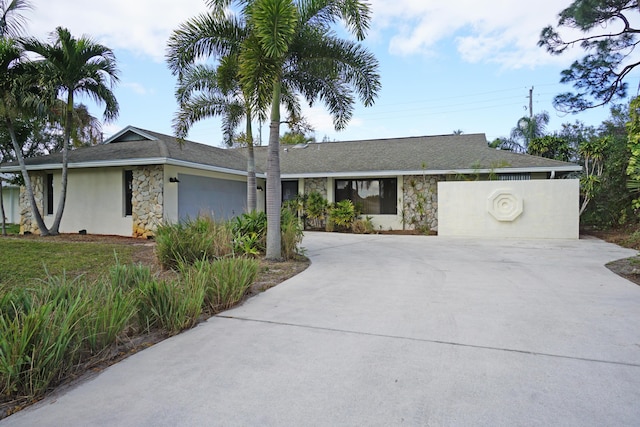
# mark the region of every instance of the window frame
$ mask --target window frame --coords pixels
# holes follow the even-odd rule
[[[45,215],[53,215],[54,211],[54,184],[53,186],[54,180],[53,173],[46,173],[44,180],[44,203]]]
[[[133,208],[132,210],[133,200],[133,170],[123,170],[123,216],[126,217],[132,216]]]
[[[360,185],[359,182],[367,182],[378,181],[378,200],[379,198],[378,212],[367,212],[366,206],[361,205],[357,207],[362,209],[363,215],[398,215],[398,209],[397,202],[398,192],[397,185],[398,181],[398,177],[382,177],[378,178],[342,178],[334,180],[334,195],[335,203],[347,199],[352,201],[356,205],[361,204],[355,200],[353,196],[357,192]],[[344,193],[348,187],[349,196],[345,197],[340,193]],[[337,189],[343,183],[347,183],[345,187],[341,190]]]

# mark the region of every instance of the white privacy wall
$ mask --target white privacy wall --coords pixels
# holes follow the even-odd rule
[[[504,181],[443,182],[438,182],[438,236],[526,238],[553,239],[577,239],[579,235],[579,181],[575,179]]]

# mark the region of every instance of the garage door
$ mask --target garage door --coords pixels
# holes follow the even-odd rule
[[[180,219],[194,218],[202,214],[212,215],[216,219],[229,219],[242,214],[245,210],[247,193],[245,182],[227,180],[184,174],[178,174],[178,214]]]

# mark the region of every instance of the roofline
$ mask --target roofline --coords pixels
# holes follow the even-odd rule
[[[129,159],[116,160],[68,163],[68,169],[112,167],[142,166],[147,165],[169,165],[186,167],[209,171],[245,176],[249,173],[245,171],[215,166],[168,158],[160,157],[155,157],[151,158]],[[27,165],[27,171],[38,171],[62,169],[62,163],[57,163],[53,164],[49,164]],[[20,165],[9,167],[0,167],[0,170],[4,172],[21,172]],[[264,174],[257,174],[256,177],[264,177]]]
[[[160,140],[158,138],[132,125],[128,125],[123,129],[113,135],[103,142],[102,144],[108,144],[115,140],[127,132],[131,131],[143,137],[147,138],[152,141]]]
[[[489,173],[520,173],[543,172],[578,172],[582,170],[582,166],[578,165],[570,166],[546,167],[510,168],[474,169],[438,170],[414,170],[370,171],[353,171],[322,173],[299,173],[281,174],[281,178],[285,179],[306,178],[339,177],[355,177],[388,176],[411,175],[445,175],[466,174]]]
[[[427,170],[385,170],[332,172],[288,173],[281,174],[281,178],[287,179],[304,178],[343,177],[396,176],[403,175],[444,175],[490,173],[520,173],[543,172],[578,172],[582,170],[582,166],[578,165],[569,166],[512,168]],[[165,165],[179,166],[243,176],[248,176],[247,170],[239,170],[162,157],[155,157],[151,158],[131,159],[68,163],[68,169],[138,166],[167,164]],[[26,170],[35,171],[62,169],[62,163],[51,164],[28,165]],[[0,167],[1,172],[21,172],[20,165],[10,167]],[[265,179],[266,173],[257,172],[256,177]]]

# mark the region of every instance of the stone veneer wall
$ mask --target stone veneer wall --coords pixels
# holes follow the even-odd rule
[[[162,223],[163,219],[164,203],[163,197],[164,175],[162,166],[144,166],[133,169],[132,202],[133,237],[150,237],[154,235],[154,231],[158,225]]]
[[[404,201],[403,210],[403,216],[406,229],[414,229],[426,226],[430,230],[437,231],[438,225],[438,212],[437,187],[438,177],[432,176],[410,175],[403,177],[403,186],[404,192],[403,197]]]
[[[41,234],[37,224],[37,223],[33,217],[30,204],[25,186],[21,186],[20,189],[19,205],[20,209],[20,233],[23,234],[26,232],[34,234]],[[42,175],[31,174],[30,176],[36,204],[41,213],[44,211],[44,176]]]
[[[309,194],[312,192],[317,192],[321,194],[323,198],[327,199],[327,178],[309,178],[304,180],[304,194]]]

